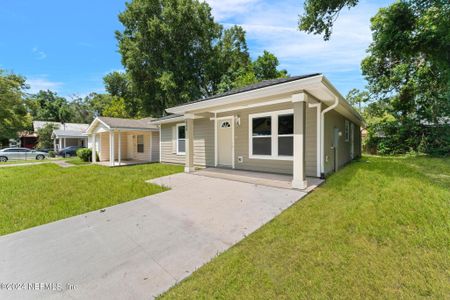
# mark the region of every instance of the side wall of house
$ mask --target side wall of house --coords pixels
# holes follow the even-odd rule
[[[333,110],[325,114],[324,137],[325,175],[334,171],[336,165],[338,169],[351,161],[351,142],[352,140],[351,135],[347,142],[345,138],[345,120],[349,121],[349,129],[351,126],[352,122]],[[354,157],[357,157],[361,155],[361,138],[360,127],[356,124],[354,124]],[[335,155],[334,138],[334,134],[336,127],[341,134],[338,138],[337,156]]]
[[[160,158],[160,135],[158,131],[153,131],[151,137],[151,161],[154,162],[159,162]]]

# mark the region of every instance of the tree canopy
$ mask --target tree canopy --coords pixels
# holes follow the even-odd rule
[[[17,132],[27,128],[30,123],[30,119],[27,113],[26,107],[23,101],[24,94],[23,91],[26,87],[25,82],[25,78],[14,74],[8,74],[4,71],[0,69],[0,142],[17,137]]]
[[[134,0],[127,4],[127,9],[118,16],[125,29],[116,33],[123,64],[130,79],[131,84],[139,97],[146,114],[161,115],[167,107],[190,101],[225,91],[261,80],[286,76],[286,71],[277,72],[278,61],[274,55],[267,52],[253,64],[249,54],[244,29],[238,25],[225,29],[212,18],[210,6],[206,2],[195,0]]]

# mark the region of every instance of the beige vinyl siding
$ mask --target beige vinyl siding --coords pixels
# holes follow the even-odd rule
[[[237,169],[286,174],[292,174],[293,165],[292,161],[263,159],[249,159],[249,115],[251,114],[283,110],[292,108],[292,103],[286,103],[284,104],[274,105],[236,111],[231,112],[233,113],[226,113],[220,114],[220,117],[236,115],[239,115],[240,119],[240,126],[235,126],[235,168]],[[242,156],[243,160],[242,164],[238,161],[239,156]]]
[[[132,159],[144,161],[151,161],[151,132],[135,132],[131,133],[136,137],[133,139],[133,148],[134,146],[136,150],[134,153],[134,157],[132,157]],[[139,135],[143,135],[144,147],[144,152],[142,153],[137,152],[137,142],[138,138],[137,137]]]
[[[338,128],[342,134],[339,138],[338,151],[338,157],[337,161],[338,169],[351,161],[351,137],[348,142],[345,139],[345,120],[347,120],[345,117],[333,110],[325,114],[324,137],[325,172],[326,175],[334,170],[334,150],[330,148],[332,147],[333,143],[334,128]],[[354,131],[355,139],[354,152],[356,157],[360,156],[361,152],[360,145],[360,127],[354,123],[355,128]],[[348,120],[350,125],[352,122]]]
[[[317,177],[317,138],[318,140],[317,133],[317,107],[310,108],[308,107],[306,111],[306,132],[305,141],[306,145],[305,152],[305,172],[306,176]]]
[[[154,162],[158,162],[160,159],[159,155],[160,147],[159,148],[160,141],[159,132],[157,131],[153,132],[152,131],[151,142],[151,160]]]
[[[96,135],[99,140],[100,147],[99,156],[100,161],[108,161],[109,159],[109,132],[103,132]]]
[[[215,144],[214,137],[214,122],[208,118],[194,120],[194,164],[200,166],[214,166],[215,151],[214,148]]]
[[[152,150],[151,145],[151,132],[121,132],[121,154],[122,160],[134,160],[151,161],[151,154]],[[101,161],[110,161],[109,155],[110,147],[109,148],[110,137],[109,132],[103,132],[96,135],[99,140],[100,146],[99,157]],[[141,134],[144,136],[144,153],[137,153],[137,135]],[[118,157],[119,133],[116,132],[114,140],[115,152],[115,158],[117,161]],[[157,150],[159,153],[159,146]]]
[[[212,121],[208,118],[203,118],[194,120],[194,164],[198,166],[214,166],[214,157],[215,153],[214,148],[214,121]],[[176,155],[176,139],[177,135],[176,130],[176,125],[185,122],[176,122],[178,123],[162,124],[161,127],[161,162],[165,162],[183,164],[185,163],[185,155]]]
[[[180,164],[185,164],[185,155],[176,155],[176,124],[185,123],[183,122],[176,122],[178,123],[161,124],[160,135],[161,133],[161,162],[175,163]]]

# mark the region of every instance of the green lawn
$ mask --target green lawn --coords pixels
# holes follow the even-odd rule
[[[9,233],[39,225],[128,201],[164,191],[165,188],[144,182],[146,180],[183,171],[183,166],[155,164],[150,164],[116,168],[111,168],[95,165],[66,168],[62,168],[54,164],[44,164],[32,166],[5,168],[0,168],[0,236]]]
[[[384,299],[449,298],[450,292],[450,159],[403,157],[392,158],[364,157],[329,178],[326,183],[259,230],[213,260],[163,295],[162,298],[196,299],[228,299],[232,298],[249,299],[356,299]]]
[[[64,161],[71,164],[78,165],[86,165],[91,163],[89,162],[82,161],[79,157],[72,157],[70,158],[65,158]]]
[[[31,159],[27,160],[9,160],[6,162],[0,162],[0,166],[4,165],[13,164],[27,164],[41,162],[48,162],[48,160],[42,160]]]

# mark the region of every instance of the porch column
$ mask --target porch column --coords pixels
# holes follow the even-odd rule
[[[186,125],[185,130],[186,128],[185,143],[185,154],[186,158],[185,167],[185,171],[186,173],[193,172],[195,171],[194,164],[194,144],[193,146],[194,140],[194,116],[191,114],[186,114],[185,117],[186,121]]]
[[[94,132],[92,140],[92,161],[94,164],[97,160],[96,159],[96,135]]]
[[[62,148],[66,148],[66,138],[63,138],[64,147]]]
[[[294,126],[293,149],[293,175],[292,188],[303,189],[307,188],[307,183],[305,173],[305,135],[306,113],[306,104],[308,96],[304,93],[300,93],[292,96],[293,107],[294,115]]]
[[[110,149],[110,166],[114,166],[115,164],[115,147],[114,142],[115,144],[114,137],[114,131],[110,131],[109,145]]]
[[[121,164],[121,133],[119,129],[118,134],[118,163],[120,167]]]
[[[57,149],[57,145],[56,147],[57,143],[57,138],[55,137],[53,141],[54,143],[54,150],[56,153]]]

